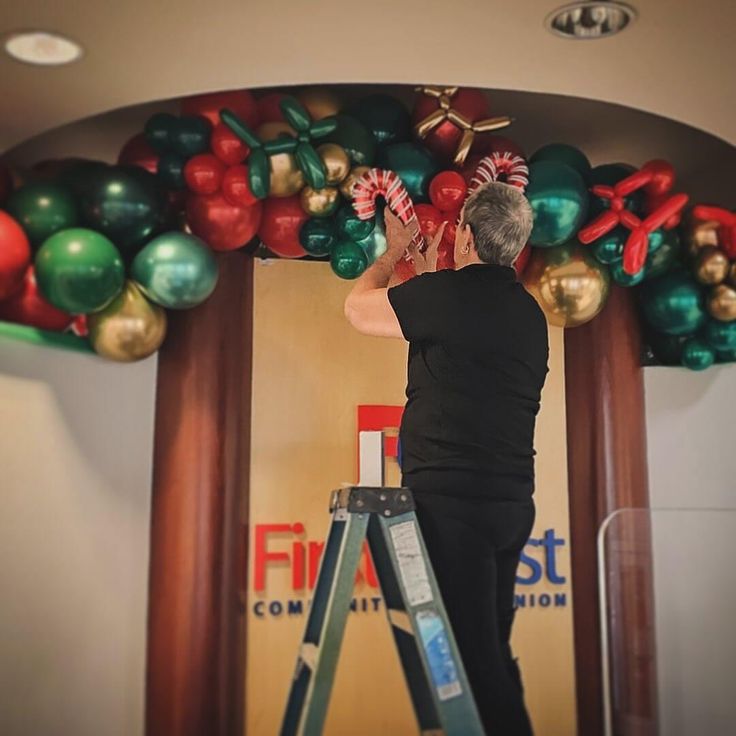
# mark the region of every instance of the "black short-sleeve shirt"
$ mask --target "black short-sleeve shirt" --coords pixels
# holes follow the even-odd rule
[[[409,345],[407,403],[400,430],[403,481],[409,488],[457,495],[504,499],[528,499],[534,491],[534,431],[541,393],[548,368],[548,337],[545,317],[531,295],[520,285],[512,268],[486,264],[472,264],[456,271],[447,270],[424,274],[388,290],[388,296]]]

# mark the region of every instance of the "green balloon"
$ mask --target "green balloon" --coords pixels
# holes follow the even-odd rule
[[[401,102],[387,94],[378,93],[366,97],[357,102],[349,111],[351,115],[362,123],[373,135],[379,146],[409,141],[411,137],[412,128],[410,114]]]
[[[664,243],[668,232],[661,228],[660,228],[650,233],[648,237],[648,254],[654,254],[661,246]]]
[[[180,154],[174,151],[168,151],[160,155],[157,166],[157,176],[162,185],[167,189],[176,190],[180,190],[185,188],[186,184],[184,176],[184,167],[186,163],[186,158]]]
[[[415,204],[429,201],[428,193],[430,181],[439,172],[440,168],[433,155],[427,148],[417,142],[404,142],[383,147],[379,152],[377,158],[377,167],[393,171],[399,176]]]
[[[595,167],[591,170],[589,177],[589,183],[591,187],[596,185],[613,186],[636,171],[636,167],[626,164],[617,163],[613,164],[606,164]],[[624,198],[625,208],[640,213],[643,202],[643,192],[639,190]],[[608,208],[609,200],[591,195],[589,219],[592,219]]]
[[[327,120],[335,120],[337,124],[337,129],[319,141],[335,143],[344,148],[355,165],[362,165],[369,166],[373,164],[376,153],[376,140],[368,128],[355,118],[341,113]]]
[[[553,143],[544,146],[536,151],[529,160],[529,163],[535,163],[539,161],[548,161],[566,164],[574,169],[580,174],[584,181],[588,182],[591,172],[591,165],[586,155],[579,149],[571,145],[560,143]]]
[[[347,204],[339,209],[335,216],[335,227],[338,238],[356,241],[369,237],[373,230],[375,225],[375,219],[360,220],[351,205]]]
[[[683,345],[689,339],[686,337],[668,335],[650,330],[647,339],[650,357],[646,364],[653,365],[661,365],[672,366],[681,365],[681,360]]]
[[[650,239],[650,249],[644,266],[645,280],[655,278],[673,269],[677,264],[680,258],[681,252],[680,240],[676,230],[665,231],[657,230],[651,236],[661,232],[663,235],[660,245],[652,252]]]
[[[712,366],[715,361],[715,351],[702,341],[696,338],[692,338],[686,341],[682,350],[681,361],[682,365],[687,368],[694,371],[699,371],[704,370]]]
[[[728,351],[717,351],[716,356],[716,362],[721,363],[727,363],[736,362],[736,350],[732,350]]]
[[[597,260],[602,263],[608,265],[621,261],[623,254],[624,245],[629,234],[629,231],[622,227],[616,227],[592,243],[590,247],[592,252]]]
[[[144,133],[146,140],[153,149],[159,152],[165,152],[171,145],[171,136],[178,122],[177,117],[169,113],[160,112],[155,114],[148,119],[144,127]]]
[[[51,304],[64,311],[74,314],[85,314],[101,310],[114,299],[123,287],[125,276],[122,258],[112,242],[102,234],[83,228],[72,228],[57,232],[44,242],[35,257],[35,273],[40,292]]]
[[[702,333],[702,337],[709,346],[720,352],[728,352],[736,350],[736,321],[724,322],[713,319],[709,319],[704,328]]]
[[[163,225],[166,215],[166,200],[155,176],[139,167],[112,166],[97,175],[93,184],[80,200],[82,220],[85,225],[109,237],[126,257],[131,257]]]
[[[368,263],[371,264],[387,251],[387,242],[382,213],[377,212],[375,224],[370,234],[365,238],[357,241],[361,248],[365,251],[368,258]]]
[[[41,181],[24,185],[11,194],[5,205],[5,209],[20,223],[34,247],[39,246],[55,232],[72,227],[78,223],[78,213],[73,194],[63,185],[46,181]]]
[[[218,264],[213,252],[204,242],[194,235],[173,231],[158,235],[138,253],[132,263],[131,276],[150,300],[164,307],[174,309],[186,309],[196,306],[208,298],[215,288],[218,277]]]
[[[534,224],[530,238],[531,245],[539,247],[552,247],[564,243],[575,235],[585,219],[588,205],[588,192],[584,181],[578,172],[567,164],[551,161],[541,161],[530,165],[529,183],[526,193],[534,215]]]
[[[317,257],[324,256],[329,254],[335,241],[335,224],[331,218],[309,218],[302,226],[299,233],[299,239],[300,243],[304,249],[309,255]]]
[[[333,270],[340,278],[347,279],[354,279],[361,275],[368,266],[368,257],[365,250],[357,243],[350,241],[340,241],[334,245],[331,254],[330,262]]]
[[[703,296],[701,288],[693,279],[689,273],[683,270],[676,270],[650,281],[643,287],[642,302],[644,315],[648,323],[656,330],[671,335],[689,335],[694,333],[702,326],[706,319],[706,314],[703,307]]]
[[[611,275],[614,281],[618,284],[625,287],[632,287],[642,282],[645,277],[645,269],[643,268],[634,275],[629,274],[623,270],[623,261],[619,261],[612,264],[610,268]]]
[[[199,116],[182,116],[174,122],[168,135],[169,143],[174,152],[186,158],[209,151],[212,124],[206,118]]]

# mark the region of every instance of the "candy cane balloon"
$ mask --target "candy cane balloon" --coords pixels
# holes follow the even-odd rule
[[[503,176],[505,183],[515,186],[524,191],[529,181],[529,170],[525,160],[520,156],[506,151],[504,152],[497,152],[485,157],[479,162],[469,185],[469,192],[472,192],[483,184],[499,181]]]
[[[384,198],[389,209],[400,221],[403,225],[411,227],[413,231],[412,238],[413,245],[422,251],[426,248],[425,242],[420,230],[413,203],[405,187],[396,173],[388,170],[373,168],[363,174],[356,182],[353,189],[353,207],[359,219],[368,220],[376,215],[376,198],[380,196]]]

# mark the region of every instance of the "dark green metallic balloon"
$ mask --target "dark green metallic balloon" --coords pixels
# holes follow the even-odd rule
[[[736,350],[732,350],[728,351],[717,351],[716,356],[716,363],[729,363],[736,362]]]
[[[724,322],[709,318],[702,332],[702,337],[709,346],[720,352],[736,351],[736,321]]]
[[[685,343],[689,338],[684,336],[676,336],[668,335],[648,329],[646,339],[649,355],[645,355],[645,364],[650,365],[654,365],[677,366],[681,365],[681,360],[682,350]]]
[[[364,250],[368,258],[369,265],[386,252],[387,248],[387,242],[382,212],[378,211],[376,215],[375,224],[370,234],[357,242]]]
[[[370,166],[374,163],[377,145],[376,140],[368,128],[355,118],[341,113],[331,118],[325,118],[325,120],[334,120],[337,124],[336,129],[320,141],[335,143],[345,149],[354,164]]]
[[[682,365],[687,368],[694,371],[702,371],[712,366],[715,361],[715,354],[714,350],[701,340],[696,338],[692,338],[686,341],[682,350],[681,361]]]
[[[593,254],[598,261],[604,264],[609,265],[621,261],[623,254],[624,244],[629,235],[629,231],[622,227],[616,227],[608,233],[596,240],[589,246]]]
[[[636,171],[636,167],[626,164],[617,163],[613,164],[606,164],[595,167],[590,171],[589,182],[590,187],[597,185],[613,186]],[[643,202],[643,193],[640,189],[624,199],[626,209],[634,211],[641,214]],[[609,204],[608,200],[591,195],[589,219],[592,219],[603,211],[608,208]]]
[[[347,279],[354,279],[361,275],[368,266],[368,257],[365,250],[361,246],[354,242],[347,240],[336,243],[333,247],[331,253],[330,263],[333,270],[340,278]]]
[[[182,116],[176,120],[168,136],[171,149],[187,159],[195,155],[209,151],[210,138],[213,125],[206,118],[199,116]]]
[[[626,273],[623,268],[623,261],[619,261],[610,265],[610,270],[611,276],[616,283],[625,287],[632,287],[642,282],[645,277],[645,270],[643,267],[640,271],[633,275]]]
[[[415,142],[404,142],[390,145],[382,148],[378,153],[376,165],[381,168],[393,171],[400,177],[409,195],[415,204],[429,201],[428,193],[430,181],[439,172],[440,167],[432,153],[424,146]]]
[[[161,153],[170,148],[171,144],[171,136],[178,122],[177,117],[169,113],[156,113],[148,119],[144,127],[144,133],[146,140],[153,149]]]
[[[539,161],[550,161],[569,165],[579,173],[585,182],[588,182],[591,172],[591,165],[586,155],[579,149],[571,145],[560,143],[553,143],[544,146],[536,151],[529,160],[529,163],[535,163]]]
[[[660,228],[650,233],[648,237],[648,254],[653,254],[659,249],[666,239],[668,231]]]
[[[172,151],[167,151],[160,156],[157,166],[157,175],[160,182],[166,189],[175,190],[180,190],[185,188],[186,184],[184,176],[184,169],[186,162],[186,158],[179,153]]]
[[[208,298],[215,288],[218,277],[218,264],[212,251],[204,242],[195,236],[179,232],[169,232],[157,236],[137,254],[132,264],[131,276],[150,300],[164,307],[174,309],[186,309],[196,306]]]
[[[650,250],[644,265],[645,280],[655,278],[675,268],[679,261],[681,256],[681,249],[679,237],[676,230],[664,231],[658,230],[650,235]],[[651,238],[658,233],[662,233],[661,243],[657,246],[653,252],[651,249]]]
[[[100,233],[84,228],[73,228],[57,232],[44,242],[35,257],[35,272],[39,290],[46,300],[61,310],[74,314],[88,314],[104,308],[122,289],[125,277],[121,255],[110,240]]]
[[[335,224],[332,218],[311,218],[302,225],[299,234],[299,240],[301,245],[308,254],[315,257],[324,256],[329,254],[335,242]]]
[[[78,221],[78,212],[73,194],[63,185],[47,181],[41,181],[24,185],[12,193],[5,204],[5,209],[20,223],[33,246],[38,247],[55,232],[75,226]]]
[[[358,241],[369,237],[375,226],[375,219],[360,220],[352,207],[348,203],[339,209],[335,216],[335,226],[337,237],[342,240],[347,240]]]
[[[85,225],[105,235],[113,241],[125,258],[131,256],[162,227],[167,213],[166,199],[156,177],[139,167],[116,166],[97,176],[93,186],[82,196],[80,201],[82,221]]]
[[[534,224],[530,238],[531,245],[539,247],[552,247],[564,243],[575,235],[585,219],[588,206],[588,192],[584,181],[578,172],[567,164],[551,161],[541,161],[530,165],[529,184],[526,193],[534,215]]]
[[[648,323],[656,330],[671,335],[689,335],[694,333],[705,323],[706,315],[703,304],[703,292],[688,271],[676,270],[650,281],[643,287],[642,300],[643,312]]]
[[[410,114],[402,103],[390,95],[380,93],[366,96],[351,107],[348,113],[361,122],[372,134],[379,146],[409,141],[411,137],[412,128]]]
[[[297,165],[302,172],[308,185],[315,189],[322,189],[327,186],[326,171],[324,163],[312,145],[308,143],[299,143],[295,153]]]

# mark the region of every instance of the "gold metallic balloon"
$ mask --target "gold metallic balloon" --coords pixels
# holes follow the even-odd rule
[[[309,186],[305,186],[301,193],[301,200],[302,208],[310,215],[316,217],[326,217],[334,213],[340,203],[340,198],[338,189],[333,187],[326,187],[322,189],[316,190]]]
[[[296,132],[286,122],[280,121],[273,122],[267,122],[258,127],[256,132],[261,141],[264,142],[274,140],[282,135],[288,135],[294,138],[296,137]]]
[[[709,295],[707,306],[709,312],[715,319],[726,322],[736,320],[736,289],[726,285],[722,284],[712,289]]]
[[[317,152],[324,163],[326,170],[327,185],[337,185],[347,177],[350,172],[350,158],[346,151],[341,146],[331,143],[321,145],[317,148]]]
[[[553,248],[535,248],[524,273],[524,285],[537,301],[547,317],[549,323],[556,326],[567,327],[579,326],[591,320],[603,309],[609,293],[610,277],[606,267],[598,263],[589,251],[578,244],[570,242]]]
[[[305,183],[304,176],[297,164],[294,155],[289,153],[284,153],[275,155],[270,157],[270,176],[269,195],[277,197],[286,197],[294,195],[302,189]]]
[[[725,254],[718,248],[711,246],[703,246],[700,250],[697,257],[695,265],[695,274],[698,281],[703,284],[710,285],[714,285],[719,284],[725,280],[728,275],[730,263]]]
[[[298,100],[302,103],[309,113],[313,120],[318,120],[338,114],[341,108],[341,103],[337,94],[332,90],[322,87],[309,87],[298,92],[296,96]]]
[[[364,173],[369,170],[369,166],[357,166],[352,168],[347,176],[340,185],[340,191],[346,199],[352,199],[353,188],[358,179],[362,177]]]
[[[736,287],[736,260],[732,263],[731,263],[728,277],[728,281],[730,285]]]
[[[708,246],[716,247],[719,245],[718,238],[719,223],[714,220],[697,220],[691,214],[684,224],[683,228],[684,238],[688,252],[692,258],[697,256],[701,248]]]
[[[90,341],[95,351],[103,357],[120,362],[130,362],[140,360],[154,353],[163,342],[166,332],[166,314],[164,309],[148,301],[133,281],[127,281],[121,293],[106,307],[101,311],[88,315],[87,319]]]

